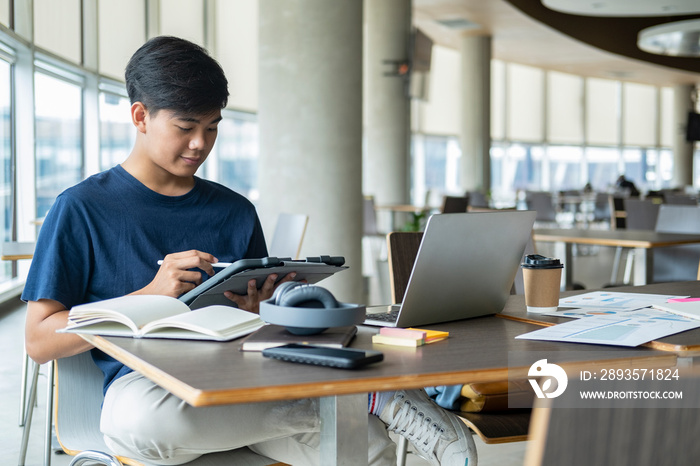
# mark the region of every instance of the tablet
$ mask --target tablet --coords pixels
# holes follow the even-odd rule
[[[288,273],[296,272],[295,282],[305,280],[311,284],[316,283],[340,271],[347,269],[342,256],[319,256],[317,257],[310,257],[304,260],[292,260],[288,258],[269,257],[258,259],[242,259],[233,263],[220,271],[190,291],[182,295],[179,299],[187,304],[192,309],[216,304],[233,305],[232,301],[222,294],[227,291],[243,295],[247,293],[248,282],[252,279],[256,280],[258,289],[270,274],[277,274],[280,282]]]

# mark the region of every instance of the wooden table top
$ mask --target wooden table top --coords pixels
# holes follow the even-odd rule
[[[650,248],[688,244],[700,243],[700,234],[661,233],[649,230],[608,230],[586,229],[537,229],[533,231],[533,241],[575,243],[605,246],[616,246],[636,248]]]
[[[149,378],[193,406],[199,406],[355,394],[367,392],[484,381],[506,380],[509,376],[526,377],[531,361],[509,366],[509,356],[545,352],[553,357],[561,355],[557,362],[566,370],[574,371],[581,363],[604,362],[606,367],[668,367],[676,364],[676,354],[644,348],[628,348],[553,342],[516,340],[514,336],[538,329],[536,325],[490,316],[425,327],[451,332],[448,339],[417,348],[405,348],[371,344],[371,337],[378,329],[360,326],[358,334],[351,346],[360,348],[382,350],[385,361],[357,370],[345,370],[290,363],[265,358],[259,353],[239,351],[241,340],[223,343],[210,342],[83,336],[96,346]]]
[[[639,286],[629,286],[605,288],[604,291],[608,291],[670,295],[700,297],[700,281],[689,281],[687,282],[675,282],[654,284]],[[665,337],[645,344],[646,347],[662,351],[667,351],[681,353],[700,351],[700,329],[694,329]],[[544,326],[550,326],[571,321],[571,319],[533,314],[527,314],[523,295],[517,296],[511,296],[504,309],[498,316],[509,319]],[[561,297],[572,296],[599,290],[578,290],[561,292]]]

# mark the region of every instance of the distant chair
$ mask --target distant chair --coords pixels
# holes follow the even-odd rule
[[[651,200],[635,198],[623,199],[624,205],[624,209],[626,213],[626,229],[633,230],[654,230],[656,227],[660,204]]]
[[[442,205],[440,211],[442,213],[461,213],[466,212],[469,205],[469,196],[447,196],[447,195],[443,197]]]
[[[540,224],[545,223],[556,224],[557,220],[556,214],[557,214],[553,200],[552,194],[548,192],[532,191],[526,191],[525,202],[528,210],[533,210],[537,212],[536,218],[535,222]]]
[[[469,207],[482,208],[489,208],[490,206],[487,198],[482,192],[478,191],[468,191],[466,194],[469,200]]]
[[[623,200],[625,215],[625,221],[626,229],[631,230],[655,230],[659,211],[660,203],[655,199],[624,198]],[[623,281],[623,285],[630,283],[631,277],[632,267],[634,260],[634,252],[628,249]],[[618,247],[616,251],[615,261],[611,275],[611,284],[615,284],[621,259],[622,248]]]
[[[273,234],[268,253],[272,257],[290,257],[293,259],[298,259],[300,254],[303,241],[308,221],[308,216],[304,214],[298,214],[280,213],[278,217],[276,227]]]
[[[655,248],[653,266],[653,282],[661,282],[695,280],[697,276],[698,266],[700,259],[700,245],[683,245],[670,247]],[[700,207],[696,206],[662,204],[660,207],[655,230],[664,233],[700,233]]]
[[[592,220],[595,222],[602,222],[609,223],[611,219],[611,213],[610,204],[608,199],[609,195],[607,193],[599,192],[595,194],[593,210],[593,216]]]
[[[610,194],[608,198],[610,213],[611,225],[611,229],[624,229],[626,226],[626,214],[624,206],[624,200],[630,196],[626,196],[618,194]]]

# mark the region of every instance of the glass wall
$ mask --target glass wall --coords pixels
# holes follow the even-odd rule
[[[254,115],[238,112],[222,111],[223,120],[219,123],[217,141],[209,162],[216,162],[217,181],[252,200],[258,199],[257,184],[258,168],[257,164],[258,154],[258,128],[257,121]]]
[[[44,217],[60,192],[80,181],[83,177],[82,164],[82,92],[80,86],[41,72],[35,72],[36,164],[36,218]]]
[[[130,104],[128,98],[112,93],[102,91],[99,96],[100,134],[100,169],[105,170],[123,162],[129,154],[133,146],[136,130],[130,118]]]
[[[3,209],[2,218],[2,241],[8,241],[12,239],[13,212],[13,171],[11,103],[11,65],[6,61],[0,59],[0,180],[0,203]],[[12,268],[10,262],[4,261],[0,270],[0,281],[11,277]]]

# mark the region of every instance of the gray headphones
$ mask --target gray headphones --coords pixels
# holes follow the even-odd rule
[[[271,324],[283,326],[291,333],[299,335],[310,335],[320,333],[330,327],[336,327],[362,323],[365,317],[365,306],[338,302],[331,292],[319,286],[298,282],[285,282],[277,287],[272,297],[260,303],[260,316],[262,320]]]

